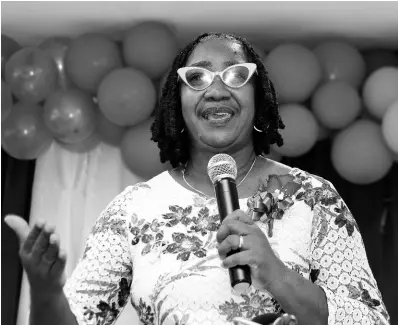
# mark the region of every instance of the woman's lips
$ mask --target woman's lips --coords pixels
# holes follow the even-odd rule
[[[206,120],[213,121],[218,120],[222,120],[231,119],[235,114],[235,113],[231,108],[227,107],[211,107],[204,109],[201,113],[201,117]]]

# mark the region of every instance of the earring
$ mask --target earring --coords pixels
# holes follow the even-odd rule
[[[185,130],[184,128],[183,128],[180,133],[182,134]]]
[[[262,133],[263,131],[259,129],[254,125],[254,130],[258,132]]]

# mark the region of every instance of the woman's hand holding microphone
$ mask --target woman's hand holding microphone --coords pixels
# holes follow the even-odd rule
[[[269,290],[270,285],[282,280],[287,268],[280,259],[276,256],[271,247],[266,236],[260,228],[241,210],[236,210],[224,219],[217,233],[218,251],[221,259],[225,268],[230,268],[237,265],[249,265],[251,270],[251,275],[253,284],[257,289],[264,290]],[[227,253],[240,248],[240,252],[227,257]]]

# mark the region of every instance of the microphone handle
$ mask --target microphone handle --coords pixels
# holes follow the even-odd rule
[[[236,185],[235,181],[231,178],[223,178],[215,183],[215,191],[221,223],[225,218],[225,217],[234,211],[240,209],[239,203],[239,199]],[[252,283],[250,272],[250,267],[247,265],[238,265],[229,269],[229,273],[231,285],[234,289],[238,285],[247,283],[249,288]],[[240,252],[239,248],[238,250],[233,250],[228,253],[227,256]]]

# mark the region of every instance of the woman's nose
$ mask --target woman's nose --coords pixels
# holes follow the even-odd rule
[[[205,92],[204,97],[209,100],[223,100],[228,99],[231,95],[231,94],[228,88],[223,82],[219,76],[216,76],[211,85],[207,88]]]

